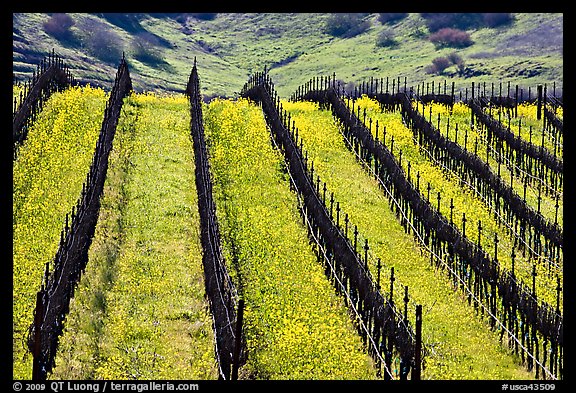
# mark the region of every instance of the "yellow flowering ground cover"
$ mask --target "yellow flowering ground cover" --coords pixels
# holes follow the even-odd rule
[[[555,108],[548,108],[551,110],[555,113],[556,117],[558,117],[562,122],[563,120],[563,107],[561,106],[559,106]]]
[[[213,100],[205,107],[204,116],[207,140],[214,183],[214,192],[226,259],[234,281],[240,284],[246,304],[244,316],[248,355],[247,363],[240,371],[240,378],[273,379],[374,379],[375,375],[372,359],[364,352],[360,338],[355,330],[341,298],[336,295],[331,283],[327,279],[309,244],[307,233],[297,209],[296,195],[290,191],[282,154],[273,149],[261,108],[241,99],[236,101],[228,100]]]
[[[410,309],[412,314],[415,304],[423,304],[423,340],[427,353],[422,374],[422,379],[532,379],[531,375],[519,363],[513,354],[500,345],[498,333],[490,331],[488,322],[480,320],[472,307],[467,304],[466,297],[459,291],[455,291],[450,281],[443,272],[432,267],[428,256],[423,254],[411,234],[406,234],[390,207],[387,198],[374,179],[357,163],[354,155],[346,147],[338,127],[330,111],[320,110],[317,104],[309,102],[282,102],[283,107],[290,112],[302,138],[309,158],[314,161],[315,170],[327,184],[329,190],[333,191],[344,212],[348,213],[352,224],[358,226],[359,233],[369,240],[371,251],[386,267],[383,274],[387,275],[391,267],[395,268],[396,292],[401,292],[404,284],[408,286],[411,300]],[[396,143],[412,143],[409,130],[408,135],[395,137]],[[442,176],[431,168],[427,168],[431,181]],[[442,190],[444,195],[456,194],[447,185]],[[376,277],[376,263],[369,266]],[[400,127],[401,121],[398,125],[390,124],[390,128]]]
[[[470,127],[471,109],[463,103],[456,103],[451,109],[445,105],[433,102],[424,105],[424,113],[428,120],[430,116],[430,110],[432,110],[432,123],[436,128],[438,116],[440,114],[440,130],[443,136],[449,135],[450,140],[458,142],[462,147],[466,146],[467,151],[474,152],[476,140],[477,142],[477,153],[485,162],[487,155],[489,165],[494,173],[498,173],[498,164],[494,156],[494,152],[485,142],[487,134],[477,127]],[[563,225],[563,199],[561,196],[558,201],[559,205],[558,215],[556,217],[556,199],[553,193],[545,193],[542,186],[540,209],[543,216],[552,223],[557,220],[559,225]],[[500,173],[504,182],[512,187],[519,196],[524,197],[524,186],[523,177],[515,173],[511,184],[511,170],[508,165],[500,164]],[[528,184],[526,191],[526,201],[536,212],[538,208],[538,181],[533,181]],[[535,106],[524,104],[518,107],[519,116],[527,111],[535,117]],[[422,113],[422,104],[418,103],[419,112]],[[458,128],[458,136],[456,141],[456,124]],[[564,187],[560,186],[558,191],[562,192]],[[448,118],[450,125],[447,131]],[[467,141],[464,140],[467,133]],[[488,148],[490,154],[486,153]]]
[[[462,230],[462,216],[466,214],[466,236],[474,242],[478,241],[478,224],[480,220],[482,228],[480,240],[483,248],[493,258],[495,250],[494,236],[498,235],[498,259],[501,266],[511,270],[511,253],[515,241],[514,237],[499,224],[498,220],[476,193],[460,185],[460,180],[452,173],[433,163],[428,154],[421,150],[414,141],[412,131],[403,124],[400,112],[382,112],[378,103],[374,100],[364,97],[355,103],[362,108],[367,108],[367,119],[372,118],[373,123],[378,119],[380,128],[386,126],[386,144],[390,147],[391,137],[394,136],[394,153],[398,158],[400,148],[402,152],[403,167],[407,172],[407,161],[411,162],[411,179],[416,183],[416,174],[420,172],[420,192],[427,199],[427,183],[431,185],[430,198],[432,203],[437,206],[437,193],[441,192],[440,211],[448,220],[450,216],[450,203],[453,199],[453,219],[457,226]],[[539,299],[555,306],[557,294],[556,273],[563,279],[562,269],[552,267],[549,273],[548,266],[542,257],[542,262],[537,264],[536,291]],[[528,288],[532,288],[533,259],[530,259],[528,253],[524,256],[516,249],[515,272],[517,278],[523,281]],[[559,309],[563,309],[561,295]],[[380,139],[383,134],[380,129]]]
[[[19,154],[13,166],[13,377],[17,380],[31,378],[32,358],[27,349],[26,340],[29,326],[33,321],[36,293],[40,288],[46,262],[52,262],[58,248],[61,231],[64,227],[66,214],[70,212],[81,194],[82,186],[88,172],[102,122],[106,99],[105,91],[87,86],[70,88],[60,93],[54,93],[47,102],[28,133],[28,137],[19,149]]]
[[[71,306],[52,379],[214,379],[218,377],[214,351],[212,323],[207,302],[204,298],[204,283],[194,171],[194,158],[189,126],[190,120],[188,99],[183,95],[163,96],[148,94],[134,94],[125,100],[111,154],[99,221],[90,251],[88,265]]]
[[[55,379],[217,379],[211,316],[205,300],[188,99],[180,95],[134,94],[125,100],[113,147],[96,231],[89,254],[89,261],[70,306],[53,373],[48,377]],[[246,302],[245,331],[249,359],[240,372],[240,378],[273,379],[374,379],[374,363],[366,352],[343,303],[328,280],[311,247],[284,166],[282,154],[273,148],[261,109],[246,100],[215,100],[204,106],[204,118],[224,253],[232,276]],[[355,163],[330,112],[319,109],[317,104],[282,102],[295,121],[311,161],[362,236],[370,240],[371,253],[383,260],[383,281],[392,266],[396,269],[397,296],[402,296],[402,285],[410,286],[410,313],[416,303],[423,305],[424,379],[529,379],[533,377],[498,341],[499,334],[491,331],[443,273],[432,266],[411,235],[405,233],[373,177]],[[45,265],[55,256],[64,218],[78,198],[91,161],[107,97],[103,90],[86,87],[74,87],[52,95],[32,127],[13,166],[13,378],[26,379],[31,376],[32,360],[26,346],[27,332]],[[498,231],[500,261],[508,261],[510,243],[478,198],[459,187],[458,180],[436,168],[414,144],[411,131],[404,127],[399,114],[381,112],[376,102],[363,98],[357,102],[395,138],[395,154],[401,147],[404,160],[411,160],[413,177],[419,170],[421,190],[430,182],[432,196],[442,191],[441,212],[448,215],[450,198],[454,198],[456,221],[465,212],[468,219],[467,236],[476,239],[478,218],[483,221],[483,243],[491,253],[490,235]],[[555,291],[538,271],[537,290],[540,297],[555,305]],[[516,263],[517,275],[524,275],[523,259],[518,255]],[[394,358],[393,369],[398,370],[399,360]]]
[[[499,119],[502,124],[507,127],[510,122],[510,131],[525,140],[530,141],[537,146],[541,146],[542,142],[542,137],[544,134],[544,146],[550,154],[554,154],[556,148],[556,154],[561,158],[563,155],[563,146],[562,139],[555,140],[552,134],[547,130],[543,130],[544,120],[543,113],[539,121],[537,117],[537,103],[519,103],[517,109],[517,113],[505,108],[499,107],[492,109],[492,115],[495,119]],[[530,138],[530,126],[532,129],[532,134]]]

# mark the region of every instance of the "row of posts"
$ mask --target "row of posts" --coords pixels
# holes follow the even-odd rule
[[[60,57],[55,54],[54,51],[50,54],[39,63],[31,78],[25,82],[17,97],[14,97],[13,106],[13,158],[16,159],[18,147],[27,136],[28,130],[50,95],[54,92],[73,84],[74,80],[68,68]]]
[[[463,217],[463,231],[465,234],[465,217]],[[491,304],[492,302],[492,307],[491,305],[490,309],[494,309],[495,303],[492,298]],[[483,286],[484,285],[475,285],[475,288],[479,288]],[[327,96],[323,96],[319,95],[318,97],[323,97],[325,98]],[[352,114],[350,114],[349,118],[352,118]],[[536,327],[533,323],[533,328],[536,328],[537,326]],[[308,85],[310,85],[314,86],[314,84],[312,83]],[[305,91],[303,88],[300,92]],[[382,173],[382,171],[378,170],[378,172]],[[481,276],[478,276],[478,278],[481,278]],[[386,172],[386,170],[382,170],[385,172]],[[302,97],[302,95],[298,96],[301,97]],[[544,306],[543,310],[545,308]],[[334,104],[333,107],[334,109]]]
[[[113,89],[107,103],[101,130],[97,141],[91,165],[79,199],[72,209],[71,218],[67,213],[64,229],[61,233],[60,244],[53,262],[53,271],[49,274],[49,263],[46,263],[46,269],[41,288],[37,295],[34,319],[31,328],[33,332],[29,346],[33,356],[32,380],[45,380],[54,364],[59,337],[62,333],[64,320],[69,310],[70,300],[73,296],[75,288],[88,261],[88,252],[95,229],[99,206],[99,199],[102,192],[106,175],[108,155],[111,149],[123,97],[131,91],[131,81],[124,58],[119,67]]]
[[[216,215],[216,208],[212,192],[212,182],[207,149],[204,134],[200,82],[195,59],[187,86],[186,92],[189,97],[191,122],[190,126],[195,158],[195,172],[198,196],[198,204],[201,229],[201,241],[204,252],[202,260],[206,277],[205,283],[206,291],[214,321],[213,326],[216,344],[216,355],[219,368],[219,380],[237,380],[240,364],[245,361],[245,355],[243,335],[243,326],[244,298],[240,296],[227,271],[222,251],[219,227]]]
[[[477,245],[478,249],[482,248],[481,247],[481,237],[482,229],[481,222],[478,223],[479,229],[478,231],[479,235]],[[498,238],[495,233],[494,243],[495,255],[494,259],[497,263],[497,254]],[[463,213],[462,226],[462,235],[465,236],[466,232],[466,219]],[[451,206],[450,219],[451,225],[453,220],[453,200],[451,200]],[[416,189],[419,190],[419,177],[417,174],[417,182]],[[535,291],[535,286],[533,285],[532,295],[533,295],[535,299],[536,294]],[[439,211],[440,203],[440,196],[438,193],[438,206],[437,210]],[[427,200],[430,201],[430,188],[428,185],[428,196]],[[408,165],[408,180],[410,177],[410,165]],[[401,162],[401,152],[400,154],[399,162]],[[557,298],[559,303],[559,292]],[[559,310],[558,303],[556,309]],[[513,270],[514,268],[514,262],[513,265]],[[391,145],[391,150],[393,148]],[[535,275],[533,277],[535,280]],[[511,274],[514,276],[514,273]],[[393,149],[392,153],[393,155]]]
[[[314,175],[314,164],[308,162],[307,152],[303,153],[302,138],[298,141],[298,130],[292,124],[292,135],[289,131],[291,122],[290,115],[282,109],[278,98],[274,106],[276,111],[275,117],[281,119],[282,131],[278,131],[290,136],[289,140],[293,147],[288,151],[295,152],[306,169],[305,174],[321,207],[326,213],[332,223],[344,237],[354,255],[359,267],[364,271],[371,283],[371,288],[379,290],[380,286],[380,276],[381,262],[377,266],[378,274],[375,282],[372,277],[368,268],[368,253],[369,249],[368,240],[364,239],[363,258],[358,250],[358,228],[354,226],[354,241],[348,240],[348,230],[349,222],[347,214],[344,219],[345,224],[344,233],[340,228],[340,221],[341,211],[339,202],[335,202],[332,192],[328,202],[326,182],[321,186],[320,178]],[[363,301],[357,296],[360,292],[351,283],[347,283],[347,277],[342,277],[339,281],[344,283],[344,289],[350,296],[353,301],[352,307],[364,317],[367,326],[375,325],[370,315],[374,316],[374,311],[370,311],[363,306]],[[255,75],[247,84],[243,90],[243,95],[248,95],[248,90],[263,85],[269,96],[276,96],[273,86],[265,75]],[[316,222],[313,212],[318,210],[314,208],[308,208],[304,214],[308,214],[311,222]],[[412,378],[419,378],[419,367],[414,367]],[[406,292],[405,299],[405,317],[407,317],[407,303],[409,299]],[[367,340],[366,332],[361,332],[363,339]],[[401,379],[406,377],[407,373],[401,372]],[[318,235],[322,233],[317,223]],[[421,318],[417,318],[417,324],[421,323]],[[334,209],[336,213],[336,219],[334,223]],[[328,246],[328,251],[335,248]],[[370,340],[375,341],[372,335]],[[266,107],[272,107],[271,103]],[[329,251],[330,256],[334,254]],[[290,157],[286,158],[291,162]],[[385,374],[385,378],[390,376]],[[326,239],[321,240],[325,243]],[[261,97],[257,99],[266,99]]]
[[[555,240],[561,237],[561,230],[557,225],[558,207],[556,211],[556,217],[554,225],[549,222],[542,215],[539,203],[537,211],[526,203],[526,195],[522,198],[513,190],[513,176],[509,185],[504,182],[500,174],[501,161],[498,161],[498,173],[494,174],[488,165],[488,157],[489,149],[486,150],[487,156],[483,165],[474,163],[468,164],[467,160],[455,160],[451,157],[463,157],[467,151],[467,128],[464,137],[465,142],[463,150],[459,145],[456,137],[454,142],[440,134],[439,128],[430,132],[438,135],[438,142],[425,133],[423,127],[433,128],[429,120],[427,123],[424,114],[420,114],[415,110],[408,108],[412,127],[419,132],[420,144],[425,142],[433,149],[428,149],[432,154],[440,155],[453,171],[462,172],[462,176],[472,178],[487,200],[494,199],[497,217],[501,198],[504,203],[501,204],[518,218],[521,222],[530,224],[537,233],[533,238],[539,238],[540,234],[557,248],[562,245]],[[473,158],[479,162],[478,151],[478,141],[475,142]],[[445,149],[437,149],[436,147],[439,143],[443,145],[450,144],[451,148]],[[503,194],[511,196],[510,198],[502,198],[501,193],[495,192],[499,189],[505,190]],[[456,155],[451,155],[452,150],[456,150]],[[545,247],[545,250],[550,250],[554,247]],[[542,200],[539,192],[538,201]],[[423,123],[420,127],[416,125]],[[448,131],[449,123],[446,125]],[[525,214],[529,215],[527,220]],[[527,180],[525,176],[525,186]],[[484,187],[480,187],[483,183]]]

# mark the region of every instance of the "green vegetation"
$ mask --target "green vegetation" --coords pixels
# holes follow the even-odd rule
[[[417,304],[423,304],[423,341],[427,354],[422,375],[423,379],[530,379],[529,375],[512,355],[499,344],[498,333],[490,331],[487,321],[480,321],[461,293],[454,290],[450,281],[443,272],[430,265],[429,259],[415,242],[413,236],[406,233],[389,207],[388,199],[375,181],[355,160],[355,156],[346,147],[331,112],[319,109],[316,104],[304,102],[293,103],[283,102],[283,108],[290,112],[302,138],[309,158],[314,161],[315,171],[333,192],[343,211],[349,214],[351,223],[358,226],[358,232],[369,240],[372,253],[381,259],[386,271],[395,267],[396,288],[409,287],[412,308]],[[370,268],[376,277],[376,267],[373,263]]]
[[[127,97],[114,143],[98,225],[90,252],[88,265],[71,306],[52,379],[216,379],[217,375],[213,346],[214,338],[207,303],[205,299],[195,182],[192,144],[189,135],[189,104],[184,96],[135,95]]]
[[[240,371],[242,378],[273,379],[374,379],[376,373],[371,359],[365,352],[341,298],[337,296],[308,242],[306,230],[298,213],[296,195],[290,191],[281,153],[272,148],[261,109],[245,100],[213,100],[206,108],[204,118],[214,180],[214,195],[216,200],[225,256],[232,276],[241,287],[246,304],[244,322],[249,362]]]
[[[60,233],[64,229],[66,215],[71,212],[79,197],[89,169],[102,121],[106,96],[103,90],[88,87],[69,89],[61,93],[54,93],[46,104],[28,133],[28,137],[19,148],[18,156],[13,166],[13,301],[13,375],[15,379],[27,379],[31,377],[32,360],[26,344],[29,327],[33,320],[36,295],[41,285],[46,264],[51,264],[59,245]]]
[[[338,37],[349,38],[360,34],[364,32],[369,28],[370,24],[367,20],[363,19],[369,14],[355,13],[335,13],[330,15],[325,23],[325,32],[333,36]]]
[[[108,86],[111,82],[119,59],[111,63],[99,60],[90,50],[97,30],[116,34],[116,48],[126,53],[137,90],[184,90],[194,57],[203,68],[203,96],[235,96],[250,75],[267,67],[281,96],[287,96],[314,75],[335,73],[339,79],[353,84],[370,77],[408,78],[409,85],[415,85],[431,78],[426,69],[436,57],[445,57],[455,49],[449,47],[438,49],[428,38],[431,31],[420,13],[398,14],[370,14],[362,19],[368,26],[362,33],[349,37],[334,37],[324,30],[331,17],[330,13],[219,13],[205,18],[188,14],[132,14],[123,18],[81,13],[68,13],[74,23],[68,30],[76,40],[62,42],[45,32],[42,25],[51,18],[48,14],[29,13],[13,15],[13,60],[15,73],[20,77],[30,75],[39,55],[54,49],[69,62],[77,79]],[[470,87],[471,80],[492,82],[499,79],[526,86],[555,82],[561,85],[563,80],[563,13],[512,13],[510,23],[498,24],[497,15],[491,14],[496,21],[489,23],[483,19],[474,25],[452,27],[464,29],[474,44],[457,50],[465,65],[465,71],[459,73],[456,65],[447,68],[441,78],[453,77],[459,87]],[[142,57],[142,49],[132,43],[143,33],[153,35],[159,43],[146,44],[146,49],[163,61]],[[398,44],[381,46],[384,41]]]

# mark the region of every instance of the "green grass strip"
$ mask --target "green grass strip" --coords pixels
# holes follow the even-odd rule
[[[114,144],[99,221],[90,253],[90,260],[71,308],[62,340],[54,378],[75,379],[216,379],[217,375],[213,343],[212,322],[205,299],[194,172],[193,152],[189,127],[189,104],[185,96],[162,97],[140,94],[126,100]]]

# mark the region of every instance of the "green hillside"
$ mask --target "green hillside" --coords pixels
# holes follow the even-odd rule
[[[280,95],[288,95],[312,76],[336,74],[337,78],[352,85],[366,78],[407,78],[411,86],[423,81],[452,79],[460,86],[468,86],[472,81],[503,82],[528,86],[545,83],[563,85],[563,13],[514,13],[512,22],[498,27],[475,27],[466,30],[473,43],[465,48],[446,47],[438,49],[429,39],[430,30],[421,13],[411,13],[401,20],[382,24],[377,13],[363,15],[366,31],[348,38],[336,37],[327,33],[326,26],[331,14],[323,13],[272,13],[250,14],[235,13],[201,14],[101,14],[69,13],[73,24],[58,38],[46,32],[52,15],[37,13],[13,14],[13,70],[17,80],[28,77],[38,60],[53,48],[67,60],[78,80],[109,87],[123,51],[127,55],[136,91],[184,90],[195,57],[202,70],[202,85],[204,96],[235,96],[252,72],[268,68]],[[454,64],[438,75],[425,72],[433,59],[455,54],[462,60],[462,68],[460,74]],[[384,31],[391,38],[392,45],[379,46],[378,42]]]

